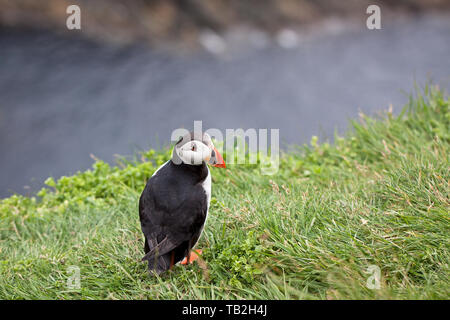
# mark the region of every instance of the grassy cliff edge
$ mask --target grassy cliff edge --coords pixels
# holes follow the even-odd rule
[[[436,87],[426,87],[422,94],[417,94],[397,117],[389,111],[377,119],[362,115],[360,121],[352,121],[352,128],[345,138],[337,137],[334,144],[318,143],[314,137],[309,145],[281,155],[279,172],[272,176],[261,175],[258,166],[235,165],[225,169],[213,169],[213,195],[208,222],[198,245],[204,253],[199,263],[189,267],[177,266],[161,278],[149,276],[145,264],[140,262],[143,252],[143,241],[139,223],[137,202],[146,181],[157,167],[169,158],[170,150],[144,152],[134,161],[120,160],[116,167],[97,160],[90,170],[56,180],[49,178],[45,187],[34,198],[15,195],[0,201],[0,299],[215,299],[230,298],[259,299],[450,299],[449,248],[449,171],[450,117],[448,96]],[[66,285],[74,266],[80,270],[80,289],[71,289]],[[373,270],[380,269],[380,288],[371,289]]]

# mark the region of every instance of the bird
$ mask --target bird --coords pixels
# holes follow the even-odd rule
[[[157,169],[147,182],[139,200],[139,216],[141,224],[141,229],[144,235],[144,256],[141,261],[148,261],[148,270],[159,275],[172,268],[176,263],[189,264],[198,258],[197,254],[191,251],[199,239],[204,227],[207,218],[211,197],[211,176],[208,164],[215,167],[226,168],[225,162],[221,154],[214,146],[210,136],[206,133],[191,132],[179,138],[173,149],[171,158]],[[196,251],[201,254],[201,249]]]

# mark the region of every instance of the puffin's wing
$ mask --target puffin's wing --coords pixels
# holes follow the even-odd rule
[[[160,193],[162,189],[158,184],[157,179],[151,178],[140,198],[139,205],[139,214],[141,223],[141,227],[147,241],[149,250],[142,260],[154,259],[155,256],[161,256],[175,249],[184,242],[189,240],[192,235],[189,225],[189,221],[183,220],[183,215],[190,217],[190,214],[186,214],[188,210],[192,210],[192,208],[186,208],[185,202],[190,203],[184,197],[178,198],[179,192],[172,193],[167,191],[163,194]],[[172,201],[166,201],[171,198]]]
[[[147,241],[149,251],[146,252],[146,254],[142,260],[148,260],[152,258],[156,255],[162,255],[172,250],[179,245],[178,241],[170,238],[166,233],[164,220],[168,215],[167,209],[161,207],[161,205],[156,202],[154,195],[154,191],[150,182],[144,190],[140,198],[139,205],[139,213],[142,230]]]

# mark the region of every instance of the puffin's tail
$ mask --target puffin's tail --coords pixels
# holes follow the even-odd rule
[[[142,259],[142,261],[148,261],[148,266],[149,270],[157,273],[158,275],[170,269],[174,263],[173,258],[174,250],[177,246],[176,244],[170,241],[168,237],[166,237],[154,247],[150,249]],[[152,243],[150,240],[148,243]]]
[[[172,255],[173,254],[169,253],[162,256],[153,256],[153,259],[142,259],[148,261],[148,267],[149,271],[152,271],[159,275],[164,272],[170,269],[173,263],[171,263],[171,257]]]

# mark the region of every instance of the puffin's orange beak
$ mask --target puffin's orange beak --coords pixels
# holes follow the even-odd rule
[[[214,149],[216,157],[217,163],[213,164],[214,167],[226,168],[226,165],[224,160],[222,156],[216,148],[214,146]]]

